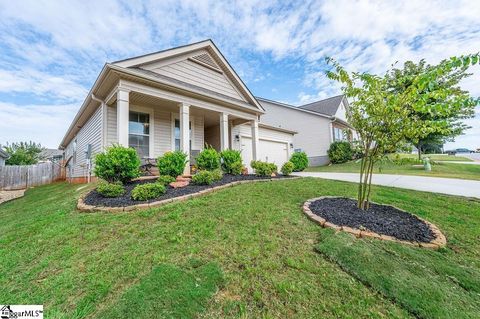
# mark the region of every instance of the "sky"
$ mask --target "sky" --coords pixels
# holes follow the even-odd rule
[[[0,144],[30,139],[52,149],[57,147],[97,76],[105,63],[211,38],[247,85],[254,95],[295,105],[299,105],[340,94],[340,87],[325,77],[325,56],[333,57],[350,71],[364,71],[382,74],[396,62],[398,66],[408,60],[418,61],[423,58],[432,64],[451,56],[478,52],[480,48],[480,1],[400,1],[346,0],[324,1],[277,1],[255,0],[231,1],[175,0],[150,1],[84,0],[80,1],[0,0]],[[452,143],[447,143],[446,148],[462,147],[480,148],[480,107],[476,107],[476,118],[465,121],[472,128]],[[480,65],[472,68],[473,75],[461,84],[474,96],[480,96]]]

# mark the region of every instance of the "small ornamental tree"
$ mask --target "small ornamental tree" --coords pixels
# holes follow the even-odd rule
[[[334,68],[326,72],[328,78],[339,82],[343,85],[342,91],[350,100],[350,106],[347,116],[349,122],[355,129],[360,140],[360,145],[363,153],[360,170],[360,180],[358,190],[358,208],[365,210],[369,208],[369,202],[373,169],[374,165],[387,153],[396,151],[410,139],[422,139],[433,133],[448,134],[450,128],[448,122],[444,120],[422,120],[414,113],[424,113],[435,114],[439,117],[452,112],[460,111],[463,103],[470,103],[472,98],[468,97],[457,98],[450,86],[436,85],[453,71],[467,68],[471,65],[477,64],[479,60],[479,53],[467,56],[455,57],[441,61],[438,65],[432,66],[417,74],[410,79],[410,84],[402,89],[392,90],[391,85],[391,70],[382,76],[366,73],[348,72],[338,63],[329,57],[326,62]],[[476,106],[480,100],[474,99]]]
[[[94,161],[95,165],[94,172],[95,176],[99,177],[111,183],[118,182],[124,183],[128,182],[132,179],[137,177],[141,174],[139,168],[141,163],[136,151],[134,148],[125,147],[118,145],[114,145],[114,146],[107,148],[105,152],[97,154]]]

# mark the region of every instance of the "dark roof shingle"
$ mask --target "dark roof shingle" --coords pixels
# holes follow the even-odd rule
[[[344,97],[343,95],[339,95],[322,100],[299,106],[299,108],[319,113],[331,116],[335,115],[338,109],[338,108]]]

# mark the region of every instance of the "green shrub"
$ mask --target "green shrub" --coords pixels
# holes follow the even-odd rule
[[[95,156],[95,163],[94,174],[98,177],[110,182],[118,182],[125,183],[140,175],[140,160],[135,149],[123,147],[123,146],[116,145],[106,149],[105,153],[100,153]]]
[[[211,171],[205,170],[198,171],[195,175],[192,176],[192,181],[194,184],[201,185],[210,185],[217,181],[221,180],[223,175],[222,171],[220,169],[216,169]]]
[[[332,143],[327,153],[331,162],[335,164],[342,163],[352,160],[353,156],[353,151],[350,143],[345,141],[338,141]]]
[[[240,151],[236,150],[225,150],[220,153],[220,154],[222,162],[222,168],[225,173],[230,174],[237,175],[241,174],[243,166],[242,161],[241,155]]]
[[[165,186],[170,184],[171,183],[176,181],[176,178],[173,177],[169,175],[162,175],[158,177],[157,182],[162,184],[165,185]]]
[[[277,172],[277,166],[273,163],[264,162],[260,161],[251,161],[251,167],[255,170],[255,174],[259,176],[271,176],[272,174]]]
[[[292,162],[294,166],[294,171],[302,171],[308,167],[308,158],[305,152],[294,152],[291,157],[290,160],[290,162]]]
[[[96,187],[96,191],[102,195],[104,197],[109,197],[113,198],[114,197],[118,197],[124,194],[125,190],[123,186],[120,182],[109,183],[105,181],[100,181]]]
[[[195,157],[197,167],[201,170],[214,170],[220,168],[220,154],[213,148],[210,146],[208,146],[198,154],[196,158]]]
[[[131,194],[131,198],[134,200],[139,201],[143,201],[155,198],[160,196],[166,192],[166,189],[164,185],[160,183],[144,183],[146,184],[141,184],[136,186],[132,191]]]
[[[283,175],[287,176],[291,174],[293,172],[294,168],[294,164],[292,162],[288,161],[289,162],[284,163],[282,167],[281,166],[281,171]]]
[[[169,175],[175,178],[180,175],[182,175],[186,165],[188,161],[186,154],[180,151],[176,151],[172,152],[167,152],[162,156],[157,158],[157,164],[160,175]]]

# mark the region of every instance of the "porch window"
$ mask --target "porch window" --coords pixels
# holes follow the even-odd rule
[[[176,151],[180,150],[180,121],[179,119],[175,119],[174,135],[175,139],[175,149]],[[191,150],[192,142],[192,138],[191,121],[189,121],[190,141],[190,152]]]
[[[134,112],[129,112],[129,146],[135,148],[140,158],[144,158],[149,157],[150,151],[150,118],[149,114]]]
[[[334,128],[334,141],[340,141],[347,140],[346,131],[342,129],[335,127]]]

